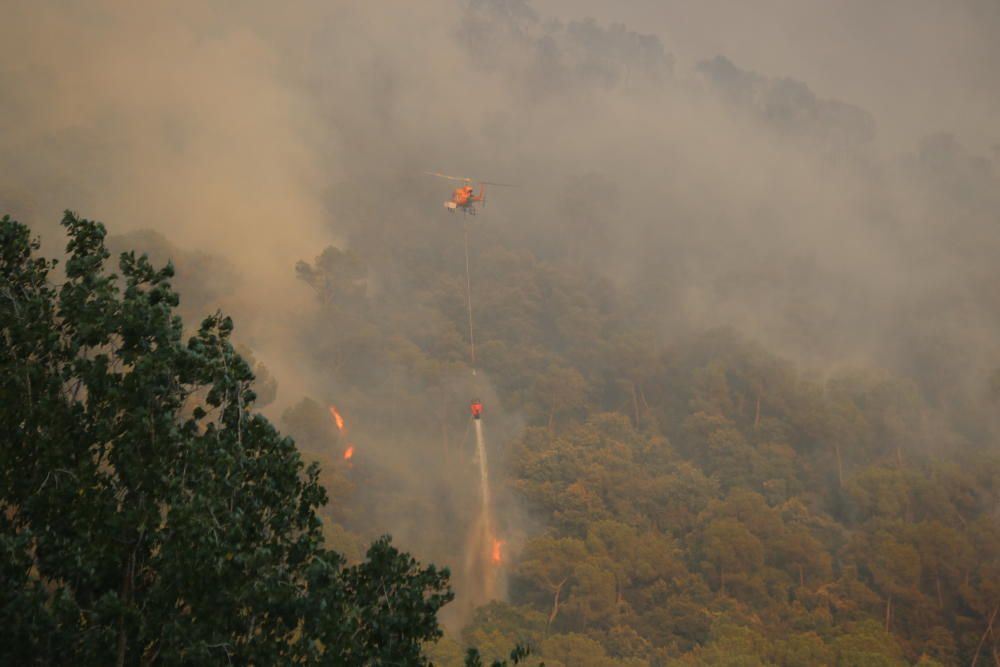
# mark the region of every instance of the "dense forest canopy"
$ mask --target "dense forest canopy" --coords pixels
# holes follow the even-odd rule
[[[874,112],[779,71],[764,71],[725,52],[681,53],[646,27],[542,12],[566,3],[474,0],[367,8],[355,3],[304,3],[292,17],[252,2],[242,12],[184,4],[172,12],[115,8],[13,9],[14,43],[31,69],[0,63],[0,82],[27,94],[0,110],[0,185],[0,213],[13,212],[54,245],[53,212],[69,205],[108,221],[111,250],[147,252],[153,263],[128,264],[152,282],[167,280],[148,267],[172,261],[182,321],[165,326],[172,341],[216,335],[197,326],[218,307],[234,317],[240,383],[256,374],[257,405],[319,469],[300,483],[330,499],[297,528],[345,573],[365,569],[367,546],[385,532],[417,559],[450,567],[457,598],[440,610],[446,636],[419,649],[436,664],[459,665],[472,645],[488,660],[504,658],[520,642],[548,665],[1000,665],[1000,302],[996,297],[1000,174],[989,127],[923,127],[900,152],[888,151],[882,135],[933,113],[893,118],[881,96]],[[471,398],[483,400],[502,586],[487,597],[464,563],[480,490],[468,408]],[[473,219],[441,208],[451,184],[421,173],[436,169],[518,185],[489,193],[489,204]],[[987,55],[1000,15],[985,3],[962,0],[941,35],[962,34],[968,54]],[[900,58],[936,15],[918,2],[900,28]],[[101,46],[83,57],[55,46],[69,33]],[[467,290],[472,286],[477,374],[471,372]],[[851,5],[842,20],[862,30],[879,19]],[[444,586],[424,570],[413,569],[418,585]],[[860,43],[876,66],[884,48]],[[108,64],[141,61],[142,72]],[[971,68],[962,81],[984,87]]]

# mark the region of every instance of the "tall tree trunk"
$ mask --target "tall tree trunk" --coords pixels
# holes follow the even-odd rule
[[[720,565],[720,591],[723,596],[725,595],[725,578],[724,567]]]
[[[986,629],[983,634],[979,643],[970,667],[976,667],[981,650],[987,636],[991,633],[993,624],[997,614],[1000,609],[1000,604],[998,604],[993,611],[989,618]]]
[[[124,667],[126,654],[126,648],[127,644],[124,623],[124,617],[120,615],[118,622],[118,637],[116,663],[116,667]]]
[[[121,599],[123,606],[128,607],[131,601],[135,559],[135,551],[134,548],[125,564],[121,589]],[[124,612],[118,617],[118,635],[117,640],[116,663],[117,667],[124,667],[126,655],[127,643],[127,637]]]
[[[160,650],[159,648],[158,641],[155,641],[146,648],[140,663],[144,667],[149,667],[155,664]]]
[[[890,593],[887,598],[885,618],[885,630],[888,634],[890,632],[891,618],[891,607],[892,597]]]
[[[554,587],[554,598],[551,612],[547,620],[546,629],[546,635],[548,632],[549,628],[556,618],[558,613],[561,589],[568,579],[565,579]]]

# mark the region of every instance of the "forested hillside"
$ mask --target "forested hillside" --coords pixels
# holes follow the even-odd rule
[[[1000,599],[1000,462],[994,440],[965,438],[953,427],[950,415],[929,405],[913,381],[878,368],[802,369],[732,330],[710,330],[679,339],[658,334],[642,301],[568,259],[543,260],[485,217],[471,225],[480,360],[498,396],[486,409],[524,416],[525,430],[503,443],[505,501],[522,539],[510,558],[508,598],[478,608],[455,640],[502,653],[519,638],[538,646],[547,664],[916,664],[969,664],[979,648],[983,661],[997,643],[988,628]],[[355,419],[423,435],[428,442],[416,455],[445,467],[471,454],[441,440],[448,431],[461,435],[465,407],[450,387],[465,380],[460,248],[451,219],[420,230],[393,229],[398,243],[366,246],[362,235],[349,254],[330,250],[298,273],[317,289],[317,334],[325,343],[315,362],[338,379]],[[413,506],[395,481],[364,470],[363,460],[333,484],[335,516],[353,531],[371,531],[366,504]],[[306,434],[306,404],[285,413],[302,446],[319,448]],[[358,280],[364,275],[379,276],[378,294]],[[388,364],[405,380],[371,373]],[[313,424],[329,420],[317,405]]]
[[[10,569],[38,623],[19,626],[14,656],[43,650],[36,638],[76,623],[104,665],[124,641],[129,664],[146,660],[157,626],[140,613],[145,588],[120,583],[130,555],[104,531],[111,557],[95,555],[77,524],[46,585],[73,592],[62,572],[97,571],[112,603],[95,609],[86,595],[59,607],[35,578],[33,546],[15,509],[40,493],[40,525],[75,497],[57,460],[24,455],[45,442],[107,450],[103,431],[73,440],[89,398],[62,386],[90,368],[95,391],[114,394],[107,414],[129,415],[141,394],[118,389],[130,373],[90,363],[125,327],[162,337],[119,365],[151,357],[197,389],[153,382],[177,403],[159,418],[178,453],[202,442],[209,418],[190,411],[218,382],[230,387],[224,449],[205,452],[212,471],[277,450],[290,521],[280,535],[307,544],[261,593],[243,556],[271,537],[258,521],[246,519],[247,549],[206,542],[197,552],[230,577],[221,589],[256,595],[246,607],[204,598],[234,613],[234,625],[206,625],[196,655],[221,660],[230,629],[237,657],[270,654],[317,662],[342,639],[344,665],[400,658],[456,667],[475,646],[487,663],[524,644],[549,667],[724,665],[812,666],[1000,665],[1000,161],[995,120],[1000,97],[994,70],[1000,13],[989,1],[813,3],[810,11],[768,0],[757,11],[708,3],[473,0],[379,3],[305,0],[292,9],[249,0],[237,10],[225,2],[11,6],[8,59],[0,63],[0,90],[16,91],[0,104],[0,215],[5,215],[4,277],[0,304],[11,323],[26,294],[39,300],[56,337],[17,314],[18,331],[56,362],[43,368],[56,420],[34,413],[23,370],[37,367],[3,332],[6,425],[19,430],[18,467],[7,465],[1,517]],[[184,580],[196,568],[163,561],[144,536],[159,507],[143,491],[116,492],[101,466],[77,457],[102,510],[83,514],[84,529],[120,512],[154,583],[163,572]],[[69,213],[63,224],[91,239],[86,266],[49,263],[65,242],[56,222],[66,207],[105,222],[109,231]],[[371,584],[380,563],[400,574],[419,622],[404,624]],[[456,184],[439,175],[502,183],[471,214],[441,207]],[[364,633],[332,623],[297,635],[327,589]],[[174,458],[162,494],[171,503],[202,502]],[[96,310],[104,339],[95,348],[62,329]],[[474,561],[473,529],[486,515],[489,488],[489,566]],[[254,629],[271,593],[282,610],[258,648]],[[237,503],[224,484],[206,487],[214,507]],[[194,656],[179,630],[163,656]],[[185,598],[164,596],[169,613],[189,621]],[[213,354],[193,361],[187,346],[211,339]],[[233,527],[192,509],[193,525]],[[122,418],[137,442],[145,442],[144,422]]]

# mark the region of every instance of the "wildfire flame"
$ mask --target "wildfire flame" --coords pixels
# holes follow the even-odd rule
[[[502,561],[502,547],[505,541],[494,538],[492,548],[492,563],[499,565]]]
[[[343,418],[334,405],[329,405],[329,412],[342,436],[346,436],[345,423]],[[343,460],[350,462],[354,454],[354,444],[348,443],[343,455]]]
[[[329,406],[329,411],[331,416],[334,420],[338,428],[342,432],[345,426],[344,420],[340,414],[335,407],[334,405]]]

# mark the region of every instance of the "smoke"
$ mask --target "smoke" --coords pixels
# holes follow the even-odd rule
[[[62,242],[52,224],[66,207],[106,222],[113,234],[153,228],[182,250],[206,251],[219,257],[217,274],[231,267],[239,274],[239,287],[214,304],[241,318],[241,334],[286,382],[295,377],[296,363],[277,351],[287,350],[288,326],[308,298],[289,270],[296,260],[335,238],[325,219],[320,192],[325,174],[307,137],[324,134],[317,112],[280,74],[281,60],[274,44],[220,6],[191,2],[134,5],[110,1],[90,3],[7,4],[3,11],[9,49],[19,54],[0,65],[0,87],[6,93],[0,108],[0,192],[5,210],[33,224],[50,245]]]
[[[699,63],[721,54],[747,69],[805,82],[828,97],[851,102],[868,110],[878,119],[880,143],[888,154],[909,151],[926,134],[944,130],[956,134],[965,144],[989,147],[998,141],[996,120],[1000,97],[993,64],[1000,60],[1000,46],[995,38],[1000,25],[1000,7],[991,0],[961,0],[944,4],[933,0],[887,0],[876,4],[859,0],[832,2],[821,0],[765,0],[750,5],[711,0],[693,5],[682,0],[632,0],[614,5],[598,0],[534,0],[537,11],[570,20],[590,15],[605,23],[617,22],[659,36],[676,57],[679,71],[692,71]]]
[[[476,275],[480,261],[515,271],[530,261],[551,262],[612,280],[618,292],[642,303],[667,337],[731,325],[797,362],[821,368],[853,364],[886,366],[916,380],[926,396],[942,403],[977,399],[989,371],[1000,364],[1000,304],[996,296],[1000,200],[1000,84],[994,79],[1000,14],[989,0],[821,3],[774,0],[752,7],[635,0],[627,3],[503,0],[356,3],[310,1],[290,9],[263,2],[96,2],[18,3],[1,0],[9,57],[0,62],[0,209],[34,225],[48,243],[62,241],[52,224],[64,207],[105,221],[112,230],[139,243],[188,262],[190,302],[234,314],[239,337],[278,380],[278,398],[267,410],[295,432],[322,421],[302,443],[318,452],[331,437],[326,409],[287,411],[307,396],[342,409],[357,449],[348,475],[374,532],[391,531],[402,545],[430,558],[463,547],[448,525],[473,522],[466,504],[478,493],[470,448],[460,445],[470,396],[481,396],[491,416],[491,445],[500,450],[522,427],[482,372],[474,386],[464,363],[464,264],[459,227],[440,207],[451,185],[423,174],[427,169],[520,185],[495,193],[472,233],[473,292],[486,286]],[[333,244],[352,256],[352,312],[325,307],[296,263],[312,261]],[[485,311],[476,302],[477,355],[488,360],[490,334],[504,324],[505,313]],[[374,349],[374,339],[404,329],[419,344],[393,339],[392,349]],[[367,308],[382,313],[382,330],[356,321]],[[455,281],[425,284],[442,267],[451,267]],[[416,516],[440,516],[440,525],[426,526]],[[437,357],[440,365],[428,368],[418,352]],[[386,488],[408,502],[386,500]]]

